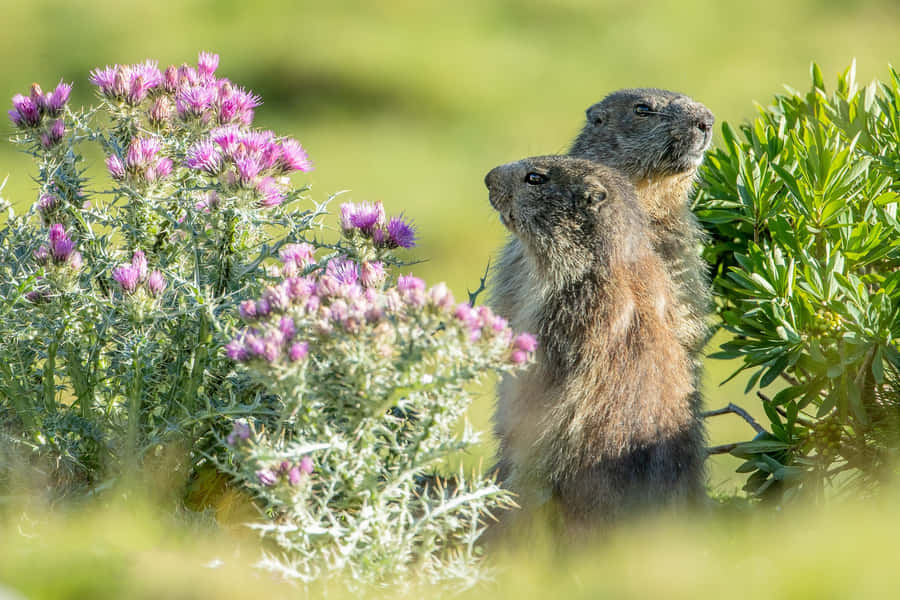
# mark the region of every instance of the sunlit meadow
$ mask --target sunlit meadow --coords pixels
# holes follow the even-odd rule
[[[584,108],[617,87],[653,85],[682,91],[707,104],[720,119],[736,123],[755,116],[754,100],[765,104],[787,84],[806,91],[810,61],[819,62],[828,82],[856,56],[858,80],[887,79],[886,65],[896,59],[897,8],[890,2],[769,2],[731,6],[696,0],[675,4],[497,2],[456,4],[408,3],[294,5],[187,2],[161,5],[94,2],[83,5],[15,0],[4,7],[3,56],[10,57],[0,75],[0,91],[9,99],[37,80],[51,94],[60,80],[72,84],[71,105],[98,105],[88,69],[158,57],[161,64],[192,62],[200,49],[216,49],[231,80],[262,98],[254,124],[302,142],[316,169],[293,179],[310,200],[305,210],[345,189],[330,205],[332,216],[322,215],[323,239],[341,239],[340,203],[382,202],[387,212],[415,222],[417,248],[397,251],[399,261],[425,261],[402,269],[430,283],[444,281],[458,300],[477,287],[492,253],[502,244],[503,230],[488,207],[482,177],[493,166],[522,156],[562,151],[581,125]],[[579,597],[713,596],[874,597],[889,591],[891,538],[898,516],[886,500],[810,513],[805,507],[782,514],[738,507],[707,519],[657,521],[625,530],[581,556],[556,558],[543,551],[499,557],[496,583],[471,592],[533,596],[563,593]],[[209,506],[205,519],[158,511],[187,480],[184,447],[159,450],[143,483],[116,494],[126,501],[106,510],[68,510],[2,493],[7,544],[0,544],[0,580],[32,597],[206,596],[297,595],[297,591],[248,568],[256,560],[257,538],[240,525],[259,513],[211,471],[200,472],[189,492],[195,506]],[[140,257],[124,252],[107,258],[105,268],[113,296],[132,307],[132,316],[153,314],[156,304],[179,285],[164,270],[143,272]],[[33,161],[10,144],[0,145],[0,179],[9,176],[1,195],[23,213],[42,198]],[[705,384],[710,409],[735,401],[765,424],[767,418],[755,395],[745,393],[745,376],[718,387],[737,365],[709,361]],[[62,286],[86,253],[69,231],[51,234],[30,241]],[[98,149],[86,150],[83,175],[93,190],[132,184]],[[713,459],[710,491],[731,498],[747,478],[732,471],[743,461],[726,455]],[[710,419],[711,445],[744,440],[756,434],[742,419],[729,415]],[[476,397],[468,413],[475,430],[487,430],[493,390],[490,382],[467,388]],[[274,455],[268,458],[279,486],[295,494],[305,473],[299,460],[283,470]],[[135,149],[133,163],[154,177],[168,168],[151,149]],[[458,460],[469,467],[491,460],[492,441],[488,434]],[[234,431],[230,422],[217,431],[223,443]],[[722,332],[713,339],[711,351],[729,338]],[[776,380],[765,393],[773,395],[784,386]],[[264,486],[255,468],[244,473]],[[48,142],[57,135],[48,120]],[[129,147],[119,148],[124,167]],[[24,475],[21,489],[35,484]]]

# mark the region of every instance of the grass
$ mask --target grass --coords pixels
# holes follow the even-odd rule
[[[860,81],[886,76],[886,64],[895,58],[900,7],[887,0],[726,3],[703,0],[630,2],[593,0],[460,2],[294,3],[191,0],[177,3],[65,2],[57,0],[5,1],[0,97],[11,97],[37,80],[47,89],[61,78],[75,82],[74,103],[91,103],[87,70],[104,64],[158,58],[162,64],[195,60],[198,49],[221,54],[220,72],[261,94],[266,103],[258,112],[257,124],[301,139],[318,167],[309,179],[317,201],[341,189],[353,200],[383,200],[390,212],[405,211],[419,226],[421,245],[411,257],[429,259],[411,269],[430,282],[446,280],[459,298],[477,285],[485,264],[503,241],[503,230],[487,204],[482,178],[495,165],[524,156],[564,151],[580,126],[584,109],[614,88],[650,85],[680,90],[707,104],[720,120],[741,121],[786,84],[805,87],[809,63],[816,59],[829,79],[856,57]],[[574,597],[722,596],[737,597],[875,597],[890,577],[891,540],[899,515],[893,508],[852,506],[832,512],[771,517],[771,513],[695,525],[663,522],[622,532],[614,541],[561,566],[545,556],[509,559],[516,566],[497,580],[503,596],[532,596],[558,586]],[[150,509],[140,509],[136,518],[125,508],[112,514],[38,514],[38,535],[30,538],[17,519],[5,521],[7,544],[0,544],[0,579],[28,592],[29,597],[112,597],[116,581],[144,596],[223,597],[284,593],[282,589],[236,566],[217,570],[199,568],[197,558],[228,544],[207,530],[181,538],[171,523],[156,535]],[[35,200],[30,161],[7,144],[0,144],[0,180],[10,175],[2,194],[22,210]],[[741,378],[719,387],[734,365],[709,362],[704,385],[711,408],[735,401],[759,415],[754,398],[745,396]],[[711,460],[710,483],[716,492],[731,493],[740,485],[735,459],[722,456]],[[722,416],[710,422],[711,444],[748,438],[751,430],[734,416]],[[476,427],[486,429],[493,399],[489,383],[470,413]],[[851,556],[855,539],[866,547],[865,560]],[[91,172],[102,186],[102,163],[95,157]],[[48,563],[58,566],[49,577],[37,573]],[[481,454],[492,453],[488,439]]]
[[[840,600],[896,597],[895,545],[900,526],[896,489],[875,500],[855,500],[822,508],[795,507],[776,512],[769,508],[714,507],[702,515],[676,519],[666,516],[634,523],[596,538],[589,546],[550,545],[545,538],[532,539],[528,544],[491,553],[493,578],[460,595],[464,598],[524,599],[545,597],[639,599],[747,598]],[[49,511],[44,507],[7,507],[0,528],[0,583],[34,600],[65,598],[228,598],[361,597],[334,587],[305,590],[276,580],[249,567],[259,548],[238,529],[221,530],[200,516],[174,516],[132,494],[120,494],[111,502],[74,509]],[[394,598],[438,597],[442,591],[427,587],[383,593]],[[364,597],[381,597],[376,590]]]

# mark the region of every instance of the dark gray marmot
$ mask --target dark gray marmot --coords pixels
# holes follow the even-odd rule
[[[526,159],[492,169],[485,179],[491,203],[521,247],[519,295],[510,306],[517,316],[516,327],[538,335],[536,362],[528,370],[501,381],[495,423],[500,442],[500,471],[507,487],[516,492],[525,511],[551,504],[571,530],[581,531],[643,506],[664,504],[701,495],[705,452],[701,422],[690,400],[693,388],[691,361],[674,330],[678,308],[668,270],[650,244],[651,234],[630,182],[619,172],[589,160],[553,156]]]
[[[636,187],[638,205],[649,221],[648,235],[654,248],[662,258],[672,281],[672,291],[677,303],[677,336],[695,361],[695,370],[699,371],[699,356],[708,338],[708,329],[705,320],[711,301],[706,265],[699,254],[703,234],[688,204],[688,194],[705,151],[710,145],[714,117],[706,107],[684,95],[664,90],[648,88],[619,90],[587,109],[587,121],[568,154],[608,165],[624,173]],[[528,307],[527,297],[523,297],[523,252],[519,241],[511,237],[493,270],[491,303],[496,312],[520,326],[516,307]]]

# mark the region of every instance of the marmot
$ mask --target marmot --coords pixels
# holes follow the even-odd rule
[[[704,236],[688,204],[688,194],[705,151],[710,145],[714,117],[706,107],[684,95],[660,89],[647,88],[618,90],[586,110],[587,122],[570,149],[569,155],[589,159],[617,169],[626,175],[636,188],[638,202],[650,225],[648,232],[654,248],[664,260],[678,305],[677,335],[696,363],[694,368],[699,372],[699,356],[708,338],[708,328],[705,321],[711,299],[706,266],[698,251]],[[495,311],[518,326],[516,307],[528,307],[528,297],[522,295],[523,285],[522,249],[518,239],[511,238],[493,269],[491,302]]]
[[[550,156],[525,159],[495,168],[485,177],[492,205],[520,245],[518,298],[528,299],[509,305],[516,315],[516,327],[538,335],[536,362],[528,370],[501,381],[495,423],[500,442],[500,475],[527,511],[551,501],[567,526],[582,531],[635,508],[701,494],[705,452],[702,425],[691,401],[693,383],[690,357],[675,333],[678,307],[666,267],[651,245],[651,232],[636,200],[634,187],[623,174],[595,162],[570,157]]]

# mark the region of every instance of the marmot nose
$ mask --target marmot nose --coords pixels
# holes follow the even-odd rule
[[[489,190],[493,188],[495,184],[498,175],[497,174],[500,167],[496,167],[488,172],[485,177],[484,180],[486,186]]]

